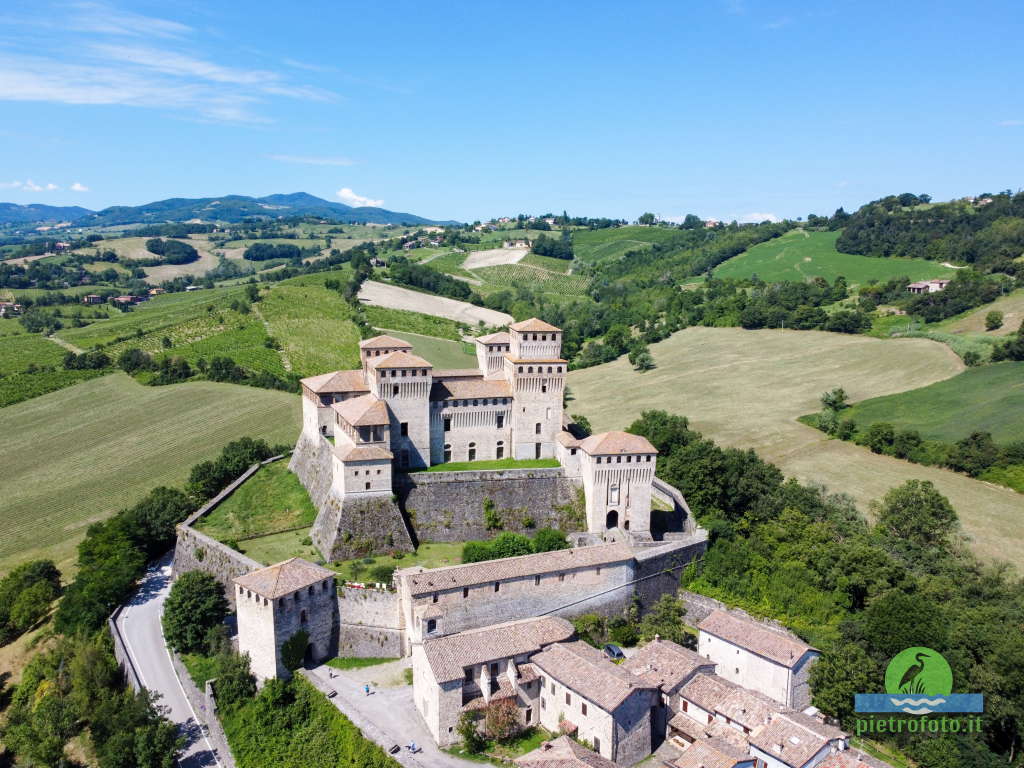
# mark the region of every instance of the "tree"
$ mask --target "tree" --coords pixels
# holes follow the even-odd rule
[[[288,671],[293,672],[301,666],[304,660],[307,649],[309,645],[309,635],[307,631],[300,629],[284,642],[281,648],[281,653],[282,663]]]
[[[890,452],[895,438],[895,430],[892,424],[882,422],[878,422],[871,425],[864,436],[863,442],[873,453],[885,454]]]
[[[203,650],[206,638],[210,629],[223,621],[227,614],[228,605],[223,588],[211,575],[200,571],[191,571],[180,576],[172,587],[165,603],[162,621],[165,640],[170,647],[182,653],[190,653]]]
[[[985,327],[987,331],[993,331],[1002,328],[1004,317],[1002,312],[993,310],[993,311],[988,312],[985,318]]]
[[[686,644],[688,633],[684,630],[683,619],[686,611],[681,600],[672,594],[663,594],[647,614],[642,619],[639,626],[640,639],[645,642],[653,640],[656,635],[680,644]]]
[[[845,391],[842,387],[837,387],[822,394],[820,398],[823,407],[833,411],[838,411],[848,406],[847,401],[848,397]]]
[[[813,694],[813,704],[823,712],[837,718],[847,727],[854,716],[854,694],[881,690],[881,672],[879,667],[858,644],[842,643],[825,651],[812,667],[810,673],[810,683]]]
[[[990,433],[977,431],[955,443],[948,456],[947,463],[950,468],[976,477],[997,462],[999,458],[999,450],[994,442]]]
[[[476,716],[472,712],[461,712],[455,731],[459,734],[464,749],[471,754],[477,754],[482,751],[486,743],[478,729]]]
[[[533,537],[532,545],[533,551],[537,553],[552,551],[569,548],[569,543],[564,533],[560,531],[550,528],[540,528]]]
[[[486,709],[484,723],[485,730],[488,736],[496,741],[505,741],[518,733],[521,729],[518,710],[514,701],[510,699],[499,699],[490,703]]]
[[[949,543],[949,534],[959,528],[959,521],[955,511],[949,502],[934,486],[930,481],[910,480],[886,493],[880,504],[875,505],[876,529],[892,539],[908,542],[913,546],[930,550],[947,550]]]
[[[638,224],[643,225],[649,226],[654,224],[656,220],[654,213],[646,212],[639,216],[637,220]]]

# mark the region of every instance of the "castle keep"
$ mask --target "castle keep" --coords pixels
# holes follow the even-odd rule
[[[320,513],[311,538],[328,561],[360,554],[358,549],[411,549],[412,542],[399,505],[430,515],[455,516],[458,508],[515,498],[515,487],[527,479],[520,470],[504,476],[488,473],[476,479],[489,485],[466,486],[469,476],[420,482],[412,472],[437,464],[507,459],[558,459],[560,468],[546,471],[549,481],[534,501],[542,507],[568,503],[575,488],[583,488],[586,500],[586,530],[595,535],[617,528],[642,538],[650,532],[650,512],[657,451],[644,437],[614,431],[580,439],[566,429],[562,403],[568,362],[561,357],[562,331],[536,318],[511,324],[506,331],[475,338],[478,368],[439,371],[415,353],[411,344],[390,336],[379,336],[360,342],[361,369],[327,373],[302,380],[303,429],[290,466],[309,491]]]

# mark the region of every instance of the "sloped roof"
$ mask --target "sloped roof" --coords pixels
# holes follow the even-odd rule
[[[568,643],[556,643],[533,657],[532,662],[540,670],[554,678],[585,699],[607,712],[611,713],[637,690],[654,690],[637,676],[610,661],[602,652],[582,641]]]
[[[234,583],[263,597],[275,599],[320,582],[329,577],[333,577],[334,572],[301,558],[291,558],[285,561],[243,575],[234,579]]]
[[[471,368],[469,369],[448,369],[434,370],[432,373],[433,380],[452,378],[483,378],[483,372],[477,368]]]
[[[514,762],[522,768],[617,768],[615,763],[584,747],[567,736],[563,735],[551,741],[542,743],[540,747],[515,759]]]
[[[806,652],[817,650],[797,638],[783,631],[770,629],[758,622],[733,615],[720,610],[714,611],[698,625],[698,629],[720,638],[732,644],[761,656],[785,667],[794,667]]]
[[[452,378],[441,381],[434,379],[430,393],[430,400],[435,401],[459,399],[488,398],[500,397],[505,398],[512,397],[512,389],[508,381],[501,379],[485,380],[481,377]]]
[[[510,330],[521,332],[559,332],[562,330],[535,317],[512,324],[508,326]]]
[[[510,334],[504,330],[499,332],[475,338],[475,341],[485,344],[510,344]]]
[[[389,423],[389,416],[386,404],[371,394],[367,394],[362,396],[335,403],[331,407],[341,418],[353,427],[376,425],[385,425]]]
[[[621,431],[610,431],[591,436],[581,441],[580,446],[588,455],[629,454],[658,454],[657,450],[645,437]]]
[[[463,678],[465,667],[536,652],[547,645],[571,638],[574,633],[573,625],[564,619],[552,616],[526,619],[483,627],[437,638],[423,640],[423,650],[436,680],[440,683]]]
[[[838,729],[820,722],[813,718],[796,712],[788,712],[773,718],[771,723],[749,736],[750,744],[794,768],[800,768],[830,741],[846,738],[846,734]]]
[[[699,739],[689,746],[672,764],[678,768],[732,768],[738,764],[749,764],[753,762],[753,758],[746,752],[724,739],[713,737]]]
[[[647,684],[658,687],[667,692],[671,691],[681,684],[701,666],[714,667],[713,662],[688,649],[668,640],[658,639],[647,644],[641,648],[621,665],[644,680]]]
[[[387,335],[380,335],[368,339],[362,340],[359,344],[360,349],[377,349],[386,348],[409,349],[413,348],[410,343],[398,338]]]
[[[856,749],[848,749],[831,754],[818,764],[817,768],[893,768],[890,764]]]
[[[708,712],[714,712],[718,703],[731,693],[738,686],[716,675],[701,672],[697,674],[680,689],[679,694]]]
[[[387,369],[392,368],[432,368],[432,364],[426,360],[416,355],[403,351],[396,351],[389,354],[377,361],[374,361],[370,364],[375,368],[379,369],[383,368]]]
[[[417,566],[397,571],[396,577],[407,579],[413,597],[437,591],[515,578],[539,575],[585,567],[623,562],[633,560],[633,551],[627,543],[615,543],[573,548],[440,568],[428,569]]]
[[[369,391],[361,370],[341,370],[301,379],[301,383],[316,393],[365,392]]]
[[[351,461],[389,460],[393,459],[393,454],[381,444],[362,444],[364,445],[346,446],[335,447],[335,453],[341,461]]]
[[[581,441],[574,437],[566,430],[561,430],[556,437],[556,441],[560,444],[566,447],[578,447]]]
[[[783,710],[782,705],[765,695],[738,685],[736,688],[715,706],[715,710],[731,720],[752,730],[767,723],[769,719]]]

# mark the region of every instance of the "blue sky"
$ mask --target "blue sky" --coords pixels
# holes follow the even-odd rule
[[[680,0],[671,3],[315,2],[131,2],[7,0],[0,6],[0,200],[103,207],[172,197],[305,191],[333,200],[468,221],[506,214],[567,210],[572,214],[632,218],[647,210],[666,217],[762,218],[825,213],[895,192],[929,193],[939,199],[1022,186],[1024,137],[1024,10],[1019,2],[759,2],[755,0]]]

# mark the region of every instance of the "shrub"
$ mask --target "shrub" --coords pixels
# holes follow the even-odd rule
[[[165,640],[170,647],[182,653],[192,653],[205,650],[205,645],[210,629],[222,623],[228,611],[228,605],[222,585],[209,574],[199,571],[191,571],[184,574],[175,581],[164,605],[164,613],[162,619]]]
[[[985,318],[985,327],[986,331],[991,331],[996,330],[1002,327],[1004,318],[1003,313],[999,311],[994,310],[989,312],[988,312]]]
[[[297,669],[302,665],[309,643],[309,633],[305,630],[299,630],[288,639],[284,643],[281,648],[281,653],[282,663],[288,671],[293,671]]]
[[[513,701],[509,699],[501,699],[490,703],[485,712],[484,725],[487,735],[497,741],[504,741],[511,738],[519,732],[521,727],[519,720],[518,709]]]
[[[460,715],[456,730],[459,735],[464,749],[471,754],[477,754],[484,749],[486,742],[478,730],[476,717],[471,712],[464,712]]]

